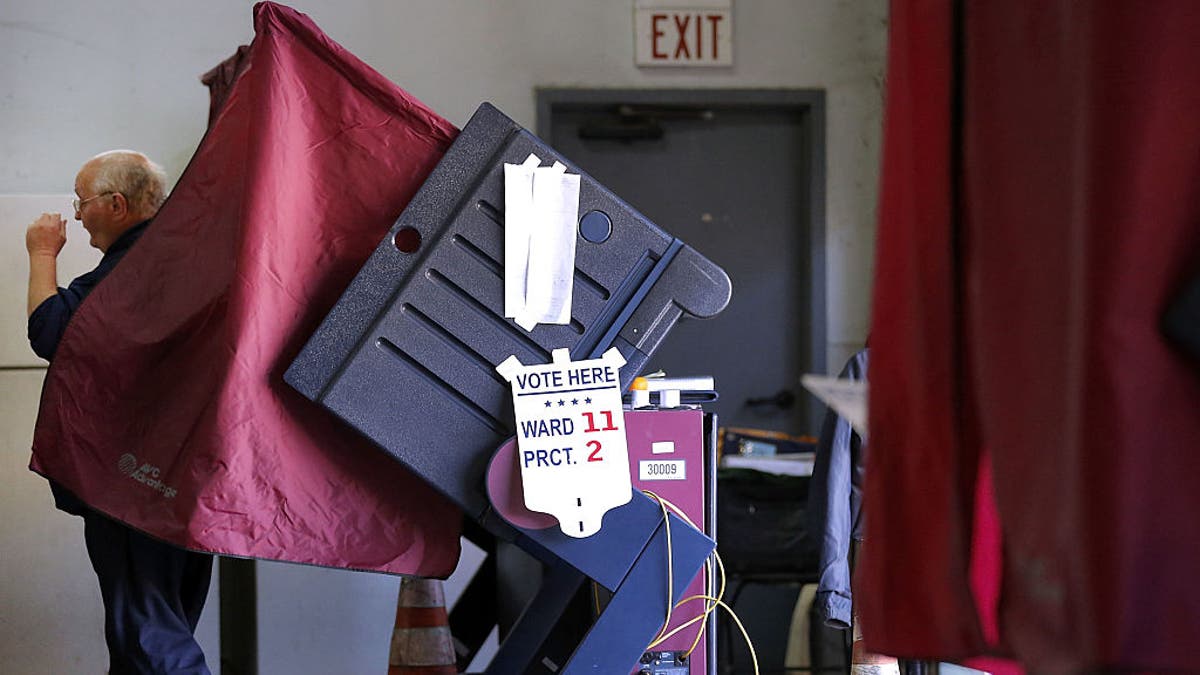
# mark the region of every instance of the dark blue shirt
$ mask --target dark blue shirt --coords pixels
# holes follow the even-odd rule
[[[91,291],[116,265],[143,233],[150,221],[146,220],[132,227],[120,236],[107,250],[96,268],[74,279],[67,288],[58,288],[57,293],[43,301],[31,314],[28,321],[28,337],[35,353],[48,361],[52,360],[69,321],[84,299]]]
[[[99,282],[111,272],[145,230],[150,221],[146,220],[132,227],[120,236],[107,250],[96,268],[74,279],[66,289],[59,287],[56,294],[49,297],[36,307],[28,321],[28,337],[35,353],[48,361],[52,360],[69,321],[84,299]],[[57,508],[72,515],[84,515],[87,509],[85,504],[55,481],[49,480]]]

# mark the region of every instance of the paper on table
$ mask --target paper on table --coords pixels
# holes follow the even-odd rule
[[[538,323],[565,324],[570,322],[580,181],[579,175],[565,174],[565,166],[557,162],[551,167],[536,166],[541,160],[531,154],[522,165],[505,164],[505,225],[506,231],[505,314],[528,332]]]
[[[809,374],[801,377],[802,385],[842,417],[849,421],[856,431],[864,438],[868,436],[868,383],[864,381],[855,381]]]

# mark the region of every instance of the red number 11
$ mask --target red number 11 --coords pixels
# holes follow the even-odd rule
[[[602,428],[597,428],[595,424],[594,413],[590,412],[581,413],[587,420],[588,427],[583,431],[587,432],[614,431],[618,429],[613,422],[612,411],[604,410],[599,413],[605,417],[606,422],[606,426]]]

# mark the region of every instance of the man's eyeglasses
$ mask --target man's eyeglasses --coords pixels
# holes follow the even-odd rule
[[[114,191],[108,191],[83,200],[77,198],[71,201],[75,211],[75,212],[79,212],[83,205],[91,201],[117,193]]]

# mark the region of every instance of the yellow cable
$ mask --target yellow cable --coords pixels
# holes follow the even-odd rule
[[[684,629],[701,621],[706,619],[706,615],[702,614],[694,617],[672,630],[655,643],[651,644],[650,648],[655,647],[663,641],[669,639]],[[705,599],[710,596],[705,595],[696,595],[688,597],[676,604],[676,609],[685,602],[700,599]]]
[[[667,507],[683,520],[694,528],[699,529],[683,510],[668,500],[650,491],[643,490],[643,492],[663,505]]]
[[[676,605],[695,600],[704,600],[711,603],[714,608],[718,606],[726,610],[740,630],[748,646],[756,674],[759,672],[758,668],[756,652],[746,630],[734,611],[720,599],[707,595],[693,595],[682,600]],[[698,622],[706,620],[707,615],[700,615],[689,620],[663,636],[663,640],[669,639],[682,630]]]
[[[672,604],[670,600],[673,596],[673,572],[672,559],[673,555],[667,507],[694,528],[699,529],[682,510],[671,502],[651,491],[643,490],[645,494],[658,502],[663,511],[667,534],[668,580],[668,605],[667,618],[657,636],[647,648],[648,651],[693,624],[702,623],[692,645],[686,653],[689,657],[698,645],[706,627],[708,617],[718,606],[726,610],[741,632],[749,650],[754,668],[755,675],[759,675],[759,670],[756,653],[747,631],[737,615],[722,599],[726,588],[726,574],[723,562],[714,547],[712,557],[716,560],[720,582],[718,595],[693,595],[674,603],[674,607],[678,608],[688,601],[702,600],[706,602],[705,610],[702,614],[687,621],[669,632],[665,632],[669,627]],[[705,586],[708,586],[711,572],[708,568],[709,563],[706,558],[705,565],[706,569]]]
[[[649,490],[642,491],[658,502],[664,513],[664,520],[667,530],[667,546],[669,566],[668,578],[669,599],[674,595],[671,586],[673,579],[673,571],[670,567],[673,556],[673,549],[671,544],[669,518],[666,512],[668,507],[692,527],[697,529],[694,523],[677,505]],[[658,645],[684,628],[696,623],[696,620],[689,620],[669,633],[663,634],[669,628],[672,604],[668,599],[668,605],[667,620],[647,649],[651,649]],[[690,657],[703,635],[706,626],[702,624],[691,646],[685,655]],[[715,605],[706,605],[702,618],[706,619],[715,610]],[[709,579],[707,574],[705,580],[705,588],[708,592]],[[682,601],[673,605],[676,609],[681,605]],[[709,563],[706,558],[705,569],[709,569]],[[722,597],[723,595],[724,583],[722,583]]]
[[[661,642],[661,637],[668,627],[671,619],[673,600],[673,549],[670,525],[667,508],[667,501],[652,491],[642,490],[645,494],[658,502],[663,515],[666,539],[667,557],[667,584],[666,617],[662,626],[652,642],[652,646]]]
[[[713,602],[716,605],[726,610],[726,611],[734,621],[742,635],[750,652],[755,675],[759,675],[759,669],[756,652],[750,639],[748,633],[734,611],[725,603],[720,599],[710,596],[691,596],[691,599],[702,599]]]
[[[666,538],[667,566],[667,595],[666,599],[667,611],[663,626],[660,632],[665,631],[669,625],[671,620],[673,600],[673,551],[672,536],[669,517],[664,506],[663,510],[665,534]]]
[[[684,628],[702,620],[706,621],[709,616],[716,608],[716,603],[706,603],[706,608],[703,614],[688,621],[669,633],[650,647],[652,647],[671,637]],[[715,596],[718,601],[723,599],[726,583],[725,568],[719,555],[715,549],[712,554],[716,560],[721,579],[719,593]],[[701,626],[691,648],[687,653],[688,657],[698,644],[707,624]],[[690,596],[675,604],[677,609],[684,603],[697,599],[702,599],[709,596]]]
[[[696,635],[691,646],[685,654],[689,657],[698,646],[703,634],[707,627],[707,619],[716,608],[715,603],[706,603],[705,609],[702,617],[704,621]],[[715,547],[711,555],[716,561],[718,569],[720,573],[720,584],[719,589],[715,597],[719,600],[723,599],[726,586],[726,577],[723,563]],[[707,590],[711,580],[711,568],[707,559],[705,565],[706,570],[705,585]]]
[[[685,653],[686,657],[690,658],[692,654],[698,647],[708,627],[708,621],[716,606],[706,601],[705,608],[700,617],[701,618],[700,627],[696,633],[692,643]],[[706,594],[711,594],[711,569],[707,559],[704,564],[705,574],[705,578],[704,589]]]

